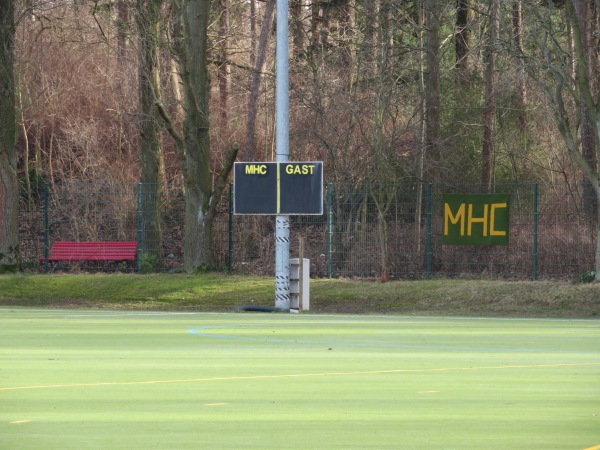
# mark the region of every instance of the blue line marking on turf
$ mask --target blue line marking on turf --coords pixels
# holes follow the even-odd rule
[[[220,334],[213,334],[205,331],[210,330],[221,330],[227,328],[247,328],[255,325],[223,325],[221,326],[205,326],[197,328],[192,328],[187,330],[189,334],[205,338],[245,341],[251,341],[269,343],[300,344],[334,346],[357,347],[370,347],[393,348],[412,350],[443,350],[460,351],[483,352],[528,353],[558,353],[579,354],[588,352],[584,352],[569,350],[539,349],[492,348],[486,348],[450,346],[424,345],[410,345],[382,343],[367,343],[335,341],[322,341],[295,339],[277,339],[262,337],[248,337]],[[595,354],[595,352],[589,352]]]

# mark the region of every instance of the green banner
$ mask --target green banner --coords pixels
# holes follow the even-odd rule
[[[446,245],[480,245],[484,246],[495,245],[507,245],[509,241],[509,216],[510,194],[442,194],[443,212],[443,232],[442,243]]]

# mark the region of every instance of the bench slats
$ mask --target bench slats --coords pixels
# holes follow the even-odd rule
[[[47,261],[131,261],[135,260],[137,252],[137,241],[109,241],[87,242],[63,241],[58,241],[53,244]],[[40,260],[45,260],[45,258],[40,258]]]

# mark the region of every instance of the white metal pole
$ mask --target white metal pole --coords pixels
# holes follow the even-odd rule
[[[289,60],[288,55],[288,0],[277,0],[276,7],[276,130],[276,163],[286,163],[289,159],[289,92],[288,69]],[[276,259],[275,266],[275,304],[276,308],[290,309],[290,249],[289,216],[285,215],[277,215],[275,230]]]

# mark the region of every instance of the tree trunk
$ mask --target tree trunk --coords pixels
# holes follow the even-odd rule
[[[256,120],[258,113],[258,101],[260,93],[261,78],[267,51],[267,43],[270,32],[272,20],[272,16],[275,9],[276,0],[267,0],[259,39],[258,50],[251,82],[246,135],[246,157],[248,161],[254,161],[256,157],[255,131],[256,125]]]
[[[340,14],[340,24],[341,54],[343,73],[348,72],[348,77],[350,81],[349,86],[351,83],[353,70],[346,70],[350,67],[353,67],[355,59],[354,49],[355,43],[355,13],[356,7],[355,0],[344,0],[341,7]]]
[[[485,101],[483,121],[484,133],[483,137],[482,158],[481,184],[484,189],[490,191],[493,183],[494,163],[494,143],[496,112],[495,97],[495,56],[499,30],[499,0],[492,0],[489,19],[490,21],[488,39],[484,57],[485,61]]]
[[[528,100],[527,96],[526,77],[524,65],[522,58],[524,54],[523,49],[522,10],[522,5],[521,0],[513,0],[513,25],[512,29],[514,42],[518,59],[516,70],[515,90],[517,105],[518,120],[522,129],[526,129],[528,125],[528,121],[526,109]]]
[[[293,47],[293,57],[296,59],[300,58],[304,56],[304,40],[303,17],[303,0],[290,0],[289,4],[290,6],[290,29],[292,37]]]
[[[256,57],[256,0],[250,0],[250,15],[249,19],[250,23],[250,65],[254,65]]]
[[[363,74],[364,72],[363,79],[370,79],[375,73],[378,56],[376,52],[377,46],[377,34],[378,24],[377,20],[379,15],[379,0],[373,0],[371,1],[367,1],[364,7],[364,12],[366,19],[364,29],[364,41],[363,43],[360,57],[363,62],[364,67]]]
[[[471,44],[472,32],[470,28],[470,22],[472,17],[471,0],[457,0],[456,24],[455,35],[456,80],[459,84],[464,83],[468,80],[469,62],[469,56]]]
[[[311,4],[311,28],[310,43],[311,51],[316,51],[319,45],[320,27],[321,18],[320,13],[320,1],[313,1]]]
[[[389,73],[393,72],[394,42],[394,20],[391,0],[380,0],[379,19],[379,45],[381,49],[380,53],[381,57],[382,65],[378,72],[380,73],[384,72]]]
[[[320,43],[319,41],[320,48],[326,51],[329,47],[329,37],[331,14],[331,5],[326,2],[322,2],[322,7],[321,9],[322,13],[320,27]]]
[[[439,6],[437,0],[424,0],[423,11],[425,22],[426,33],[425,40],[425,60],[426,64],[425,79],[425,104],[426,146],[425,153],[428,159],[427,164],[427,173],[431,181],[436,181],[441,175],[441,154],[439,146],[441,125],[440,96],[440,58],[439,54],[440,44],[440,35]]]
[[[16,151],[16,122],[15,99],[14,56],[14,37],[15,33],[13,0],[0,0],[0,271],[14,271],[19,268],[20,258],[18,218],[19,214],[19,204]]]
[[[210,90],[207,68],[207,33],[210,16],[210,0],[186,0],[183,7],[184,47],[185,56],[183,61],[182,74],[184,89],[184,102],[186,114],[184,120],[183,128],[185,147],[185,160],[184,181],[186,200],[184,250],[184,269],[189,272],[199,269],[214,268],[214,255],[212,251],[212,237],[210,233],[213,224],[207,223],[207,215],[211,192],[210,163],[209,114],[208,109]]]
[[[184,239],[183,247],[184,255],[183,262],[184,270],[191,272],[215,267],[212,230],[219,203],[239,148],[237,144],[233,145],[222,168],[213,185],[210,163],[209,110],[210,89],[207,62],[207,36],[210,17],[210,0],[185,0],[181,7],[177,9],[173,23],[173,47],[177,57],[183,90],[184,115],[182,128],[179,132],[161,102],[157,101],[158,110],[166,125],[168,131],[174,139],[183,178],[185,200]]]
[[[424,166],[426,154],[426,105],[425,72],[425,55],[422,49],[418,55],[418,73],[419,109],[418,143],[419,145],[416,163],[417,171],[417,190],[415,210],[415,228],[417,251],[421,251],[422,218],[424,175]],[[422,4],[420,4],[418,10],[418,48],[424,49],[424,36],[425,32],[424,13]]]
[[[378,216],[378,222],[380,238],[381,264],[381,274],[380,278],[382,282],[387,282],[391,274],[390,266],[389,243],[389,236],[387,220],[384,212],[379,211]]]
[[[127,43],[127,32],[129,21],[129,8],[125,0],[118,0],[117,5],[117,12],[118,16],[117,23],[117,52],[119,64],[122,68],[122,64],[126,61]]]
[[[596,91],[595,80],[597,65],[595,62],[594,51],[592,47],[593,31],[591,17],[591,4],[590,0],[582,0],[574,2],[576,17],[579,27],[579,36],[582,48],[582,56],[584,60],[587,82],[590,90],[594,95]],[[594,125],[590,116],[589,108],[582,96],[581,101],[581,127],[580,131],[581,139],[581,152],[595,174],[598,172],[598,159],[596,151],[596,138],[594,130]],[[595,219],[596,215],[597,204],[595,198],[594,188],[589,181],[584,180],[584,187],[583,191],[584,199],[584,210],[590,217]],[[574,55],[574,60],[578,57]]]
[[[228,105],[230,78],[230,68],[228,60],[229,56],[229,4],[228,0],[219,0],[219,50],[220,54],[219,63],[218,76],[220,107],[220,126],[224,134],[228,125]]]
[[[139,36],[139,85],[140,119],[141,175],[141,189],[138,193],[141,197],[141,257],[140,261],[142,269],[146,271],[154,270],[162,259],[160,197],[162,151],[160,141],[160,130],[158,113],[155,103],[160,100],[160,81],[159,58],[160,15],[162,0],[138,0],[136,18]]]
[[[597,66],[586,55],[587,48],[585,43],[586,39],[584,30],[581,26],[580,17],[577,7],[582,5],[575,5],[576,1],[570,0],[566,2],[567,8],[567,16],[572,27],[576,82],[576,89],[589,117],[594,135],[595,150],[592,162],[595,161],[595,165],[589,161],[585,154],[578,152],[572,136],[570,140],[571,144],[567,146],[575,160],[581,168],[594,195],[596,215],[594,216],[597,235],[595,258],[595,280],[600,282],[600,210],[597,206],[600,202],[600,181],[597,162],[600,151],[600,105],[595,102],[593,78],[597,75],[591,70]],[[558,114],[565,122],[567,115],[566,110],[563,104]],[[563,130],[563,135],[567,134]]]
[[[215,259],[212,236],[213,224],[219,202],[227,183],[227,178],[238,151],[238,145],[234,144],[221,171],[216,179],[214,189],[212,184],[210,162],[209,109],[210,90],[207,63],[207,36],[210,17],[210,0],[186,0],[182,5],[180,20],[175,20],[174,31],[175,47],[178,53],[183,90],[184,109],[185,113],[182,133],[176,131],[165,110],[159,102],[159,112],[165,120],[168,130],[175,139],[179,158],[182,169],[185,194],[184,270],[190,272],[215,268]],[[179,22],[183,31],[183,36],[180,35]]]

